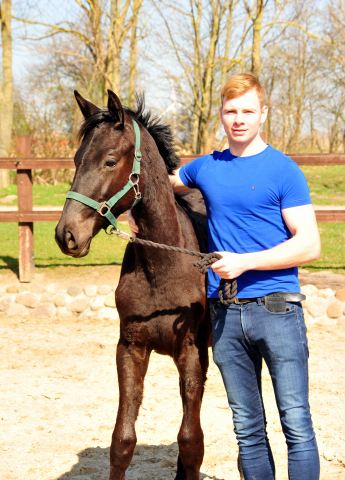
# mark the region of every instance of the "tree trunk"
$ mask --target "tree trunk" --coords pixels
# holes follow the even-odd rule
[[[261,70],[261,55],[260,51],[261,43],[261,29],[264,10],[264,4],[263,0],[257,0],[256,7],[256,14],[253,20],[253,35],[252,58],[252,67],[251,69],[253,74],[259,75]]]
[[[133,14],[134,18],[133,23],[131,28],[130,45],[129,73],[129,79],[128,102],[129,107],[134,100],[135,84],[137,72],[137,31],[138,25],[139,11],[142,5],[142,0],[133,0]]]
[[[0,77],[0,102],[1,106],[0,111],[0,157],[8,157],[11,149],[11,139],[13,119],[13,89],[12,66],[12,51],[11,28],[11,0],[3,0],[1,7],[1,31],[3,52],[2,71],[2,80]],[[9,170],[0,170],[0,188],[4,188],[9,186]]]

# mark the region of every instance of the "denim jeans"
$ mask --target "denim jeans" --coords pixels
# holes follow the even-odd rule
[[[261,300],[241,305],[233,304],[229,306],[218,305],[216,299],[210,299],[213,338],[212,343],[214,361],[220,370],[228,397],[228,401],[233,413],[233,419],[245,480],[275,480],[275,467],[267,435],[265,415],[261,387],[262,358],[264,358],[271,376],[282,427],[286,440],[288,451],[288,471],[290,480],[318,480],[320,473],[319,456],[311,419],[308,397],[308,347],[302,305],[298,303],[286,303],[290,310],[283,313],[272,313],[267,311]]]

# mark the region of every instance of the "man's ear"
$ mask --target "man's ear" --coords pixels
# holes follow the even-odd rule
[[[261,118],[260,123],[262,124],[266,121],[268,112],[268,108],[266,105],[262,107],[261,116]]]
[[[223,124],[222,108],[222,107],[221,105],[219,109],[220,119],[221,123]]]
[[[124,111],[120,100],[117,96],[113,91],[108,89],[108,110],[110,114],[114,117],[115,123],[115,128],[118,128],[123,129],[124,127]]]
[[[93,104],[82,97],[77,90],[74,90],[74,94],[77,102],[82,114],[83,114],[84,118],[87,118],[99,112],[100,110],[98,107]]]

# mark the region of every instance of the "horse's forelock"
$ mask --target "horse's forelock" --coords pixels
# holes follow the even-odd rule
[[[176,148],[174,144],[174,137],[170,126],[163,123],[159,117],[153,116],[150,111],[145,111],[145,98],[143,94],[139,95],[136,95],[136,105],[134,109],[130,109],[129,107],[124,107],[125,112],[130,116],[142,124],[148,131],[154,140],[165,163],[168,173],[170,174],[180,166],[180,160],[176,153]],[[115,123],[114,117],[110,114],[108,110],[104,109],[84,119],[77,134],[78,141],[83,141],[87,134],[99,125],[105,122],[110,123]]]

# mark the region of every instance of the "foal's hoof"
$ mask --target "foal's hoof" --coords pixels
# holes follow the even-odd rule
[[[181,457],[178,457],[177,466],[177,471],[176,476],[174,480],[186,480],[187,478],[185,469],[180,458]]]

